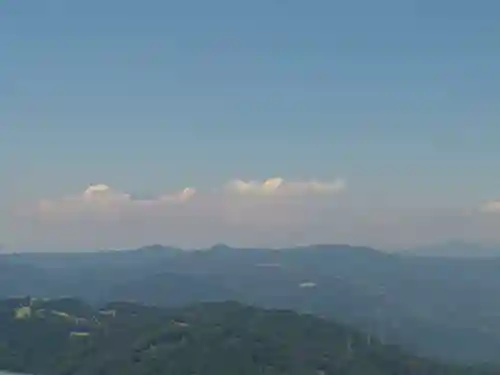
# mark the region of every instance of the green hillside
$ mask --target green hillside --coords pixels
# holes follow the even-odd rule
[[[25,298],[8,300],[0,302],[0,367],[9,370],[51,375],[140,375],[144,374],[195,375],[255,374],[325,375],[330,374],[345,375],[456,375],[495,374],[482,369],[447,366],[428,360],[408,355],[393,347],[385,346],[372,337],[357,332],[347,327],[310,316],[283,310],[264,310],[230,302],[200,304],[181,309],[165,309],[146,307],[131,303],[113,303],[95,310],[77,300],[70,299],[54,300],[36,300]]]

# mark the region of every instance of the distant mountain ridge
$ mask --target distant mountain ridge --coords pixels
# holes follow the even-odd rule
[[[153,245],[130,251],[110,251],[94,253],[8,254],[0,255],[0,297],[25,296],[57,298],[63,296],[75,296],[97,305],[110,300],[126,300],[171,308],[199,302],[218,302],[233,300],[266,308],[290,309],[332,318],[378,336],[385,342],[399,344],[415,353],[460,361],[483,361],[497,359],[500,343],[500,276],[500,259],[488,258],[482,259],[427,257],[386,253],[369,248],[344,245],[318,245],[284,249],[236,249],[222,244],[202,251],[185,251],[176,248]]]
[[[400,253],[405,254],[419,256],[461,258],[495,258],[500,257],[500,245],[489,245],[479,244],[462,241],[450,241],[450,242],[417,248],[410,249]]]

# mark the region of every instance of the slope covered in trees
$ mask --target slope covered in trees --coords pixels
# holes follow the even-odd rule
[[[94,309],[77,300],[69,299],[44,301],[25,298],[8,300],[0,302],[0,367],[9,370],[51,375],[147,375],[194,375],[255,375],[259,374],[322,375],[334,374],[339,375],[458,375],[495,374],[484,369],[448,366],[406,354],[394,347],[385,346],[375,339],[344,326],[315,317],[284,310],[265,310],[230,302],[200,304],[181,309],[165,309],[146,307],[131,303],[111,303],[101,309]]]

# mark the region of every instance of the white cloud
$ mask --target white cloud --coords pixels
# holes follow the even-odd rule
[[[150,199],[134,199],[132,195],[112,188],[105,184],[92,184],[80,194],[66,197],[56,200],[43,200],[38,203],[38,213],[42,215],[47,215],[51,217],[63,215],[73,215],[94,213],[101,214],[122,214],[130,211],[139,210],[147,208],[164,207],[173,204],[186,202],[192,198],[196,192],[194,188],[186,188],[179,192],[162,195],[156,198]]]
[[[288,207],[296,203],[285,199],[260,201],[250,198],[264,196],[285,198],[289,197],[323,195],[341,193],[345,188],[344,180],[337,180],[331,183],[327,183],[316,181],[286,181],[282,178],[274,177],[261,182],[236,180],[230,181],[225,188],[215,193],[202,195],[194,209],[198,209],[197,214],[221,218],[221,216],[239,217],[241,222],[242,216],[248,216],[251,220],[264,217],[273,220],[265,210],[269,209],[275,213],[275,220],[278,215],[278,211],[286,214],[280,218],[286,221]],[[90,185],[79,194],[65,197],[54,200],[41,200],[37,207],[37,212],[43,217],[54,217],[96,214],[106,217],[135,213],[150,214],[171,210],[173,206],[180,206],[192,200],[198,192],[193,188],[186,188],[178,192],[161,195],[151,198],[137,198],[133,195],[123,191],[115,189],[103,183]],[[241,197],[236,201],[232,198],[236,196]]]
[[[274,177],[261,181],[252,180],[248,181],[238,179],[230,181],[226,184],[224,191],[225,199],[225,214],[228,221],[236,225],[243,226],[255,223],[263,227],[268,226],[272,228],[290,228],[299,226],[318,213],[319,209],[331,204],[320,197],[331,197],[345,190],[346,186],[344,180],[337,180],[330,183],[315,181],[288,181],[280,177]]]
[[[234,180],[229,182],[227,189],[231,192],[243,195],[272,196],[291,196],[325,194],[334,194],[342,192],[346,189],[346,185],[344,181],[339,179],[329,183],[320,182],[315,180],[307,181],[287,181],[280,177],[275,177],[262,181],[252,181]]]
[[[500,213],[500,200],[494,200],[487,202],[480,207],[480,209],[482,212],[489,213]]]
[[[107,185],[103,184],[91,184],[82,194],[82,195],[74,198],[83,200],[82,201],[91,203],[93,202],[97,202],[122,201],[130,201],[132,197],[128,194],[117,191],[114,190]]]
[[[277,178],[259,183],[255,182],[233,181],[214,190],[200,191],[190,188],[153,197],[144,195],[138,195],[114,188],[104,183],[90,185],[84,188],[77,194],[39,201],[35,204],[16,205],[15,230],[11,235],[11,242],[36,244],[48,248],[84,247],[88,248],[140,246],[145,243],[163,243],[189,247],[221,242],[245,245],[271,245],[292,240],[301,227],[306,227],[330,214],[340,215],[339,206],[344,200],[330,199],[345,188],[345,184],[339,180],[332,183],[311,182],[290,182]],[[27,233],[31,234],[27,239],[20,233]]]

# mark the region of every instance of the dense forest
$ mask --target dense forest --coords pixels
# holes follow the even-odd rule
[[[75,299],[41,300],[30,298],[17,298],[0,301],[0,368],[13,371],[52,375],[158,375],[162,374],[175,375],[255,375],[259,374],[322,375],[332,374],[341,375],[483,375],[496,373],[485,368],[446,365],[407,354],[395,347],[384,345],[375,338],[339,324],[309,315],[283,310],[266,310],[239,304],[235,302],[203,303],[184,308],[168,309],[149,307],[127,302],[111,303],[97,309]]]

